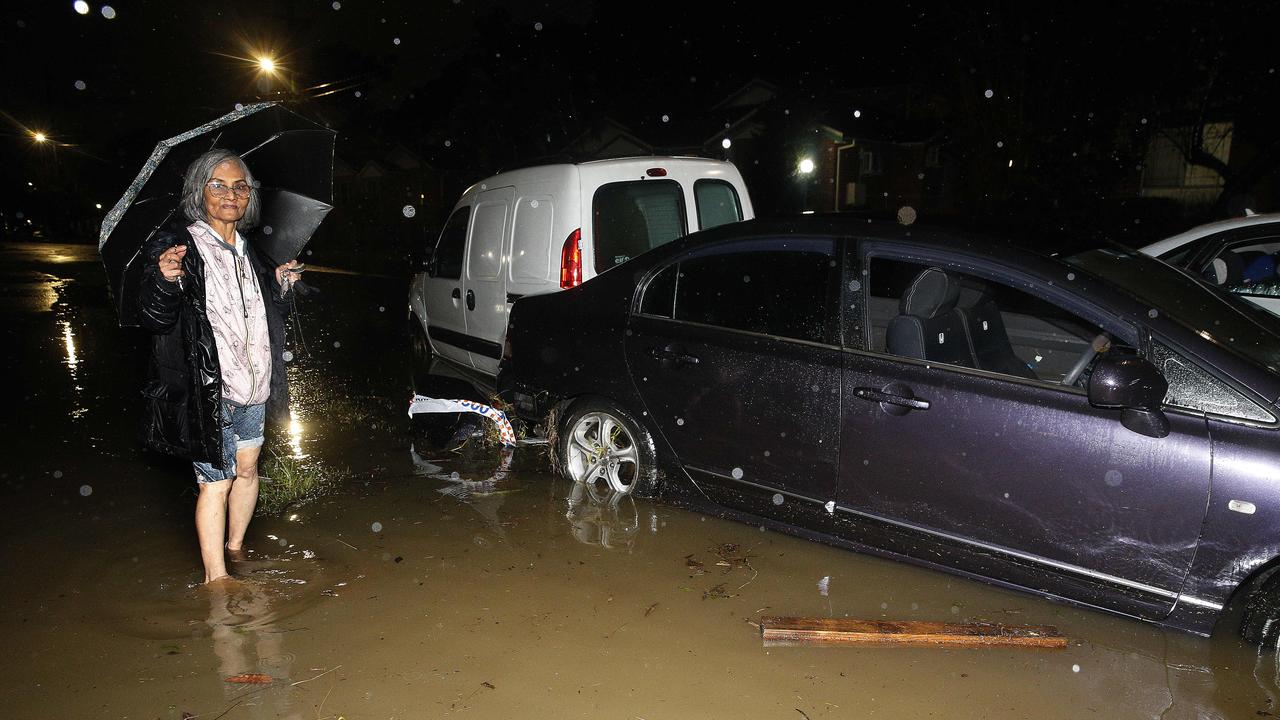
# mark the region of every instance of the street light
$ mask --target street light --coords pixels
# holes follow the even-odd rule
[[[277,68],[276,61],[271,56],[262,56],[257,59],[257,63],[261,71],[267,74],[275,74]]]
[[[806,175],[810,174],[814,171],[815,167],[814,161],[810,158],[806,157],[806,158],[801,159],[798,165],[798,169],[799,173]]]
[[[48,137],[45,133],[37,131],[32,134],[33,140],[37,143],[44,143],[48,141]]]

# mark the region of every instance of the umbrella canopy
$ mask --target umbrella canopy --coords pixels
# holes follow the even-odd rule
[[[277,263],[287,262],[299,253],[331,208],[333,153],[335,132],[293,113],[275,102],[251,104],[158,144],[131,185],[103,221],[98,244],[122,327],[136,325],[135,309],[143,259],[140,251],[151,237],[177,215],[184,174],[191,163],[204,152],[217,148],[229,150],[243,157],[258,182],[261,206],[260,233],[253,241]]]

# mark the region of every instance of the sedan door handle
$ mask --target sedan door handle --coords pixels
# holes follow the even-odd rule
[[[893,394],[868,387],[856,387],[854,391],[855,396],[868,401],[891,405],[914,410],[928,410],[931,402],[908,395]]]
[[[675,346],[670,346],[667,348],[649,348],[649,354],[657,360],[671,362],[677,365],[688,364],[697,364],[701,361],[697,357],[684,353],[682,348]]]

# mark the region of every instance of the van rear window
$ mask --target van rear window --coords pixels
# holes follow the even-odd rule
[[[594,194],[592,207],[595,265],[595,272],[600,273],[685,234],[686,215],[681,186],[675,180],[646,180],[610,183],[602,186]]]
[[[731,183],[721,180],[700,179],[694,183],[694,192],[699,223],[699,229],[703,230],[743,220],[740,201],[736,190]]]

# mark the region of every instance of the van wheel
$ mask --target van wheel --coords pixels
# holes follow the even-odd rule
[[[411,371],[415,390],[419,385],[419,380],[426,377],[431,364],[433,354],[427,337],[416,317],[410,316],[409,321],[411,325],[409,333],[411,356]]]
[[[560,437],[559,446],[560,468],[564,475],[575,482],[592,485],[602,482],[617,493],[634,493],[644,496],[653,494],[656,489],[657,470],[654,444],[647,430],[622,409],[605,400],[591,399],[579,403],[572,407]]]
[[[1262,587],[1251,595],[1245,608],[1240,626],[1240,634],[1242,639],[1251,644],[1274,649],[1280,639],[1280,573],[1264,583]]]

